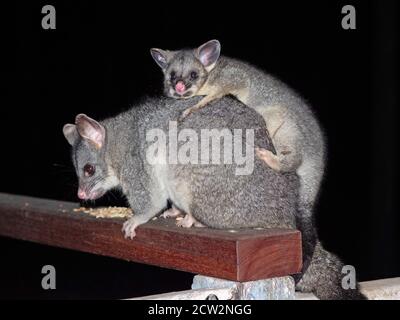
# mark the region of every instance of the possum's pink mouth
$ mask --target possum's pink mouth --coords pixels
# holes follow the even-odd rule
[[[84,200],[95,200],[101,197],[105,194],[105,191],[102,189],[101,188],[94,191],[93,190],[89,191],[84,189],[85,188],[79,188],[77,194],[79,199]]]
[[[182,94],[181,95],[185,93],[186,89],[186,87],[183,81],[178,81],[175,86],[175,90],[178,94]]]

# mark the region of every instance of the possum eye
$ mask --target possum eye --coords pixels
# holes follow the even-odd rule
[[[176,74],[173,70],[170,74],[170,80],[173,81],[176,79]]]
[[[95,168],[94,166],[90,164],[86,164],[83,169],[85,177],[89,177],[93,176],[95,172]]]
[[[192,71],[190,74],[191,81],[192,80],[196,80],[198,77],[198,73],[196,71]]]

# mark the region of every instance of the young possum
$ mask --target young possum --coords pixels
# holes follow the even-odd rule
[[[246,175],[237,175],[235,170],[240,166],[233,162],[229,164],[192,164],[172,163],[168,161],[151,164],[148,152],[155,142],[146,135],[153,129],[160,130],[168,135],[171,123],[178,118],[179,114],[200,99],[178,100],[162,98],[148,100],[120,115],[98,122],[82,114],[77,116],[74,124],[66,124],[63,129],[65,137],[72,146],[72,158],[79,181],[78,197],[82,199],[97,199],[111,188],[120,187],[134,212],[134,216],[124,223],[123,228],[126,237],[134,237],[136,227],[148,221],[162,211],[170,200],[178,209],[192,214],[198,221],[207,226],[215,228],[240,228],[251,227],[302,228],[303,235],[307,233],[315,234],[315,229],[303,228],[296,211],[299,182],[296,173],[276,173],[251,153],[254,164],[253,171]],[[266,134],[265,124],[261,116],[234,99],[227,97],[211,102],[213,108],[204,108],[178,125],[178,130],[193,129],[200,137],[201,129],[243,129],[254,129],[254,144],[266,149],[271,147]],[[314,292],[320,299],[346,299],[363,297],[358,290],[344,290],[341,286],[341,269],[343,265],[337,257],[325,251],[318,242],[312,257],[310,266],[302,275],[298,284],[301,290]],[[158,156],[167,155],[172,147],[168,138],[165,149],[160,149]],[[242,139],[242,150],[254,151],[253,147],[247,149],[245,145],[250,141]],[[178,147],[185,143],[180,141]]]
[[[257,155],[276,171],[287,172],[296,172],[300,178],[300,196],[299,203],[301,214],[306,217],[312,218],[312,210],[318,193],[324,170],[325,145],[323,134],[315,117],[306,102],[291,89],[278,80],[258,69],[244,62],[229,58],[220,56],[221,46],[217,40],[212,40],[195,49],[174,51],[163,50],[154,48],[150,50],[153,58],[163,71],[164,75],[164,91],[167,96],[177,99],[184,99],[196,96],[205,96],[202,100],[185,110],[181,115],[181,119],[205,106],[212,101],[226,95],[232,95],[251,108],[255,110],[264,118],[268,131],[271,136],[276,152],[260,148],[256,148]]]

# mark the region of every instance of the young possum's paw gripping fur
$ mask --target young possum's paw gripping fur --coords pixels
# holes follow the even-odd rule
[[[196,110],[195,106],[191,107],[182,112],[182,113],[178,119],[178,122],[181,122],[193,112]]]

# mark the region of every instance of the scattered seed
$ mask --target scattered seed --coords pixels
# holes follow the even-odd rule
[[[82,212],[88,214],[97,218],[127,218],[132,217],[133,213],[132,209],[125,207],[116,207],[114,206],[112,207],[89,208],[83,207],[73,209],[74,212]]]

